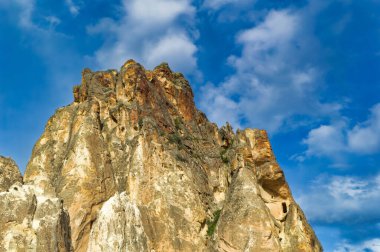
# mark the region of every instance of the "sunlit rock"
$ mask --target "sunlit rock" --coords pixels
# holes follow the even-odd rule
[[[0,203],[6,214],[1,217],[0,248],[12,251],[23,251],[30,247],[36,251],[249,251],[322,251],[321,246],[300,208],[294,201],[283,172],[277,163],[265,131],[254,129],[239,130],[235,133],[229,124],[218,129],[216,124],[209,122],[205,115],[195,107],[191,87],[182,74],[173,72],[165,62],[151,71],[130,59],[118,70],[94,72],[86,68],[82,74],[82,83],[73,89],[74,103],[60,109],[49,119],[44,132],[35,146],[24,176],[24,186],[16,172],[10,181],[16,181],[18,190],[0,193]]]

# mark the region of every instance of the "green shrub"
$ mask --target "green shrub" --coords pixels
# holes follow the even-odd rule
[[[175,127],[178,131],[181,127],[182,122],[180,118],[176,117],[178,118],[174,118],[176,119],[174,121]]]
[[[161,137],[165,135],[165,132],[163,130],[159,129],[158,130],[159,134]]]
[[[174,134],[169,135],[168,139],[170,143],[181,145],[182,145],[182,142],[181,137],[176,133],[172,133]]]
[[[140,117],[138,121],[139,129],[142,129],[143,125],[143,119],[141,118]]]
[[[213,215],[213,218],[210,220],[209,220],[206,222],[208,226],[207,235],[211,237],[214,233],[216,228],[217,223],[220,217],[221,212],[221,208],[220,210],[215,211]]]
[[[220,158],[221,158],[223,163],[227,164],[229,163],[229,159],[227,155],[227,149],[224,149],[220,151]]]

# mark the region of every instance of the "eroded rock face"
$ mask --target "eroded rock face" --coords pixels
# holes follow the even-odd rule
[[[2,156],[0,156],[0,192],[8,190],[10,186],[17,182],[23,183],[22,182],[22,178],[21,174],[17,165],[11,158],[7,158]]]
[[[143,226],[142,221],[141,213],[137,205],[133,203],[125,192],[121,193],[122,194],[117,193],[106,202],[103,205],[99,213],[98,217],[91,230],[88,247],[87,251],[91,252],[100,251],[107,251],[111,252],[116,251],[148,251],[148,245],[147,243],[148,239]]]
[[[17,178],[16,182],[7,188],[7,190],[0,192],[0,207],[1,211],[0,218],[0,251],[72,251],[70,230],[68,213],[63,208],[61,199],[53,197],[48,197],[40,194],[40,189],[32,185],[23,185],[21,175],[18,169],[11,169],[6,173],[2,173],[0,177],[0,181],[10,181],[9,178]],[[7,159],[6,164],[12,164],[13,168],[17,168],[13,160]]]
[[[301,210],[294,201],[282,171],[275,159],[265,131],[248,129],[234,133],[229,125],[219,128],[207,120],[206,116],[195,108],[191,87],[182,74],[172,72],[166,63],[150,71],[130,59],[117,71],[91,72],[88,68],[83,71],[81,85],[74,87],[74,103],[58,110],[48,122],[45,131],[35,146],[25,174],[23,188],[33,188],[38,203],[39,196],[49,198],[55,216],[65,216],[60,223],[67,221],[70,232],[63,232],[69,242],[58,249],[81,251],[322,251],[319,242]],[[19,216],[30,216],[28,211]],[[37,251],[52,251],[45,248]]]

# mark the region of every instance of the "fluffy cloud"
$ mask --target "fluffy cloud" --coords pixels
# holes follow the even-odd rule
[[[302,141],[308,146],[307,152],[306,150],[306,155],[310,156],[314,155],[315,156],[329,156],[336,155],[345,150],[346,146],[344,142],[345,141],[345,137],[341,129],[345,126],[343,123],[338,123],[334,125],[323,125],[318,128],[314,129],[310,131],[307,138]]]
[[[197,36],[196,31],[190,33],[195,12],[195,8],[191,4],[191,0],[131,0],[133,1],[124,0],[121,9],[122,16],[119,20],[109,19],[103,19],[97,24],[88,28],[89,34],[100,34],[104,35],[105,41],[101,48],[95,52],[95,58],[101,68],[118,67],[128,58],[134,58],[149,68],[153,67],[164,61],[170,62],[171,65],[175,70],[193,74],[196,70],[196,61],[195,54],[197,50],[194,40]]]
[[[169,34],[163,37],[156,43],[150,45],[145,48],[143,56],[146,60],[147,65],[152,66],[157,65],[158,62],[161,62],[166,59],[172,65],[179,69],[196,69],[196,60],[194,55],[197,50],[196,46],[193,43],[185,34]],[[178,57],[179,54],[182,57]]]
[[[150,27],[156,27],[162,25],[169,25],[179,17],[179,16],[184,15],[192,16],[195,10],[190,1],[186,0],[178,0],[180,1],[172,0],[139,0],[141,1],[135,0],[131,1],[124,1],[124,7],[126,12],[128,13],[129,19],[137,24],[142,24],[145,28]]]
[[[311,130],[308,135],[302,142],[307,145],[306,156],[325,156],[335,158],[343,154],[351,153],[364,154],[373,154],[380,151],[380,102],[371,108],[368,119],[364,122],[357,124],[351,128],[349,127],[347,122],[342,121],[329,125],[322,125],[317,128]]]
[[[235,69],[235,74],[228,77],[223,83],[216,85],[208,84],[203,90],[203,96],[201,100],[201,106],[212,120],[222,125],[226,120],[233,122],[235,126],[240,127],[242,123],[266,129],[273,133],[278,131],[283,126],[295,127],[299,124],[303,124],[313,117],[326,117],[339,112],[340,104],[320,103],[318,95],[318,89],[321,82],[321,73],[316,64],[317,58],[315,51],[319,44],[310,32],[309,20],[311,15],[309,10],[302,9],[297,11],[286,10],[274,11],[269,12],[263,21],[252,28],[240,32],[236,39],[237,43],[242,47],[241,55],[232,55],[227,62]],[[221,99],[231,106],[218,106]],[[305,120],[292,120],[296,117],[303,118]]]
[[[356,125],[353,129],[348,132],[348,143],[351,150],[356,152],[363,153],[372,153],[376,152],[380,150],[380,103],[376,105],[371,109],[371,114],[369,118],[366,122]]]
[[[343,223],[378,222],[380,218],[380,213],[378,210],[378,202],[380,202],[380,174],[374,177],[366,179],[348,176],[323,176],[314,181],[308,194],[304,194],[298,198],[298,201],[308,217],[312,221],[328,223]]]

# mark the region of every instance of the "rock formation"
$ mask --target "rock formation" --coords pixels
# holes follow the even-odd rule
[[[22,182],[22,177],[18,167],[14,161],[12,159],[1,156],[0,157],[0,192],[5,191],[11,187],[14,183],[18,182]]]
[[[50,197],[44,194],[42,189],[32,185],[23,185],[21,175],[14,161],[0,156],[0,207],[1,211],[0,220],[0,251],[72,251],[68,213],[63,208],[62,200],[56,197]],[[9,188],[4,189],[5,185]]]
[[[58,110],[49,120],[43,133],[34,148],[23,179],[12,161],[0,159],[0,208],[3,212],[0,218],[0,251],[222,251],[322,251],[321,245],[292,196],[283,172],[277,163],[270,146],[267,134],[264,130],[250,129],[233,131],[230,124],[219,128],[195,107],[191,87],[182,74],[172,72],[167,64],[161,64],[152,71],[146,70],[138,63],[128,60],[119,71],[114,70],[94,72],[86,68],[82,74],[82,83],[73,89],[74,103]]]

